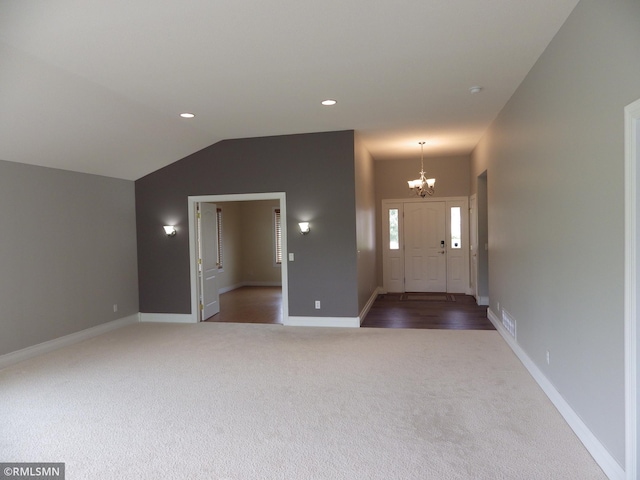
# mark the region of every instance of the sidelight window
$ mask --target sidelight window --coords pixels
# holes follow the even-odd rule
[[[461,207],[451,207],[451,214],[450,218],[451,234],[450,244],[452,249],[458,249],[462,248],[461,241]]]
[[[389,236],[390,240],[389,247],[390,250],[399,250],[399,209],[389,209]]]

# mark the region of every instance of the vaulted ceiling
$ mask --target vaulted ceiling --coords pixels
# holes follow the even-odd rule
[[[133,180],[223,139],[351,129],[357,130],[375,160],[419,158],[419,141],[426,140],[425,156],[469,154],[559,29],[579,0],[162,0],[3,0],[0,4],[0,160],[28,163]],[[337,105],[327,107],[320,104],[324,99],[336,99]],[[185,111],[196,115],[189,120],[178,116]],[[472,86],[482,86],[480,93],[470,94]]]

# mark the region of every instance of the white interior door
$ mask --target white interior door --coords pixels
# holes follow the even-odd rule
[[[405,271],[405,291],[412,292],[447,292],[447,262],[445,202],[426,202],[424,203],[405,203],[404,207]]]
[[[218,272],[217,254],[218,250],[217,219],[217,212],[216,205],[212,203],[200,203],[200,256],[199,260],[200,282],[200,296],[201,322],[220,312],[219,295],[216,276]]]
[[[385,203],[383,210],[383,274],[384,290],[387,292],[404,292],[404,245],[403,222],[403,203]]]

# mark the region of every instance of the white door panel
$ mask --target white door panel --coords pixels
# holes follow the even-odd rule
[[[403,263],[402,259],[398,257],[390,259],[390,278],[391,282],[398,283],[403,283],[403,276],[404,272]]]
[[[462,259],[459,257],[451,258],[448,264],[448,268],[449,278],[454,282],[462,282],[463,278]]]
[[[447,288],[445,236],[445,202],[428,202],[424,203],[405,203],[404,229],[405,243],[405,290],[415,292],[445,292]]]
[[[218,249],[217,242],[218,237],[217,232],[217,222],[216,205],[211,203],[201,203],[201,257],[202,283],[201,292],[202,316],[201,320],[205,320],[220,312],[218,285],[217,287],[217,275],[218,271],[217,256]]]

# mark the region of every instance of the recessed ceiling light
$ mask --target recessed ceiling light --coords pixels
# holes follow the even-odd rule
[[[188,113],[184,112],[186,113],[182,113],[179,115],[183,118],[194,118],[195,116],[195,115],[191,113]]]
[[[337,101],[332,99],[329,99],[322,101],[322,105],[329,106],[335,105],[337,102]]]
[[[469,88],[470,93],[472,94],[476,94],[481,92],[483,88],[480,86],[473,86]]]

